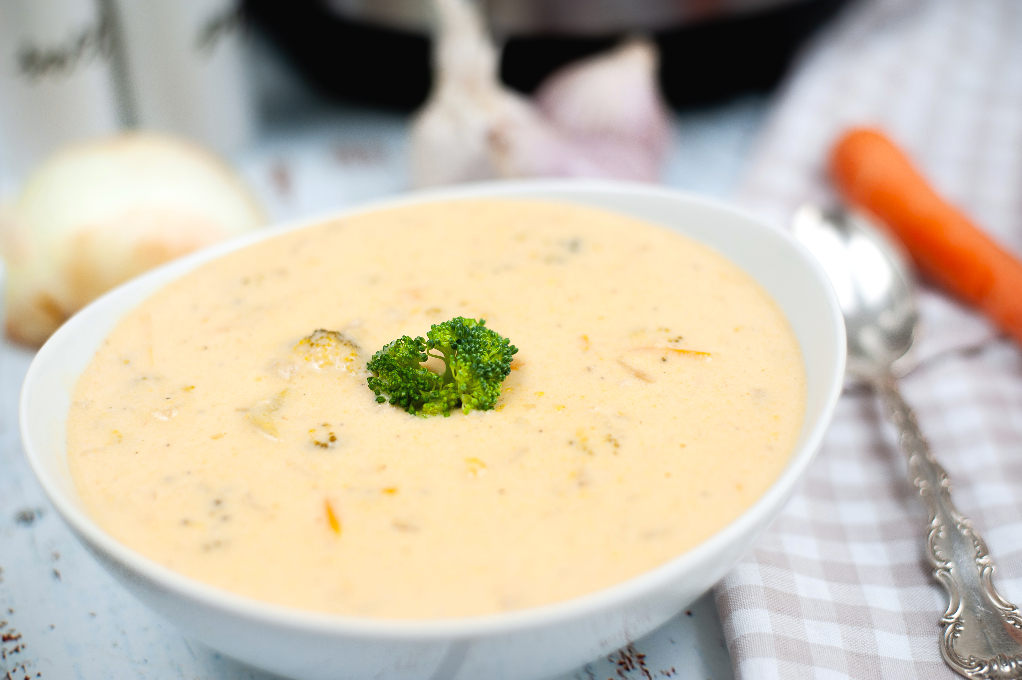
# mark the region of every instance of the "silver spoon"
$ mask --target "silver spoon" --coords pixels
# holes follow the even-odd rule
[[[900,252],[861,217],[842,211],[825,212],[806,205],[795,214],[792,233],[819,259],[834,285],[847,324],[848,372],[870,384],[880,397],[886,417],[899,430],[899,446],[908,459],[909,473],[930,515],[925,547],[936,580],[948,591],[949,605],[940,622],[943,632],[939,645],[944,660],[957,672],[969,678],[1006,680],[1022,678],[1022,612],[998,593],[992,582],[994,566],[985,544],[967,519],[952,505],[948,475],[934,459],[911,410],[900,395],[891,367],[911,349],[917,317],[913,300],[913,283]]]

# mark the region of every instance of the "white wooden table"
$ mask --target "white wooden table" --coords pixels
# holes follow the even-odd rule
[[[186,638],[179,631],[142,606],[105,573],[74,538],[44,496],[24,458],[17,429],[17,398],[32,352],[8,345],[0,347],[0,680],[128,679],[165,680],[268,680],[271,676],[244,666]],[[256,147],[235,159],[277,221],[298,218],[406,190],[405,154],[407,118],[370,111],[310,107],[301,118],[270,125]],[[676,678],[680,680],[729,680],[733,677],[713,599],[706,595],[660,629],[610,657],[597,660],[557,680],[584,680]],[[752,99],[677,118],[675,150],[663,177],[665,184],[726,199],[736,184],[751,140],[761,123],[766,102]]]

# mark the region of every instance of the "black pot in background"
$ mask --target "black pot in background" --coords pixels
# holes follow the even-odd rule
[[[423,104],[431,85],[430,40],[424,35],[343,19],[320,0],[244,0],[245,11],[318,90],[331,97],[346,101],[411,110]],[[716,103],[744,93],[769,91],[780,81],[798,47],[848,0],[803,0],[778,7],[684,26],[654,33],[661,52],[660,81],[669,104],[680,109]],[[551,72],[574,59],[607,49],[623,36],[585,37],[545,35],[509,38],[502,53],[501,77],[510,87],[529,93]]]

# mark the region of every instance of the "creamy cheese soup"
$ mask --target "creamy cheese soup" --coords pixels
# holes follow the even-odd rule
[[[511,200],[465,200],[375,211],[287,233],[207,263],[161,290],[124,318],[101,347],[75,388],[68,426],[68,462],[90,516],[111,535],[152,560],[195,579],[261,600],[310,610],[388,618],[448,617],[499,612],[560,601],[621,582],[674,558],[731,522],[769,487],[787,463],[805,414],[805,378],[799,346],[777,305],[749,276],[712,250],[672,231],[617,214],[565,204]],[[366,362],[382,345],[405,334],[415,337],[453,316],[480,318],[519,348],[495,409],[426,419],[377,401],[367,382]]]

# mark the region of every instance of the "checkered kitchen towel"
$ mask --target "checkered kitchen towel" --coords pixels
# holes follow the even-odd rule
[[[864,0],[853,4],[805,51],[782,92],[753,157],[738,200],[779,225],[787,223],[797,206],[808,201],[824,205],[834,200],[824,172],[825,157],[835,137],[849,125],[873,124],[883,128],[907,150],[939,190],[1016,253],[1022,255],[1022,0]],[[738,679],[885,678],[938,680],[957,677],[942,663],[938,650],[939,620],[946,605],[944,591],[932,581],[922,548],[926,515],[870,392],[850,387],[842,398],[823,447],[800,490],[758,544],[716,588],[715,594]],[[952,476],[956,506],[973,520],[998,564],[994,582],[1007,598],[1022,605],[1022,349],[993,330],[983,319],[936,292],[924,289],[920,296],[922,326],[913,368],[900,382],[937,457]]]

